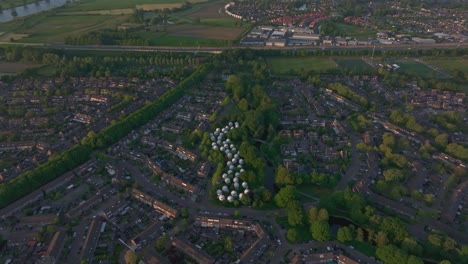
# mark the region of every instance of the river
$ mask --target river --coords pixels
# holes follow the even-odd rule
[[[25,5],[13,8],[7,9],[2,10],[0,14],[0,22],[7,22],[11,21],[16,18],[12,15],[13,11],[16,11],[17,17],[22,17],[49,10],[58,7],[65,5],[68,2],[72,2],[75,0],[43,0],[38,2]]]

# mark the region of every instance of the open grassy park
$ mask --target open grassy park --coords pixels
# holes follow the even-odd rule
[[[375,37],[377,31],[378,30],[365,28],[358,26],[346,23],[334,23],[334,24],[339,32],[347,33],[346,34],[346,35],[358,38],[371,38]]]
[[[403,71],[408,73],[412,73],[418,75],[422,78],[444,78],[448,77],[448,76],[439,72],[420,62],[414,61],[402,61],[397,63],[400,67],[399,71]]]
[[[311,57],[275,57],[273,58],[267,58],[268,64],[274,74],[284,74],[296,72],[306,71],[325,72],[332,69],[336,69],[337,67],[336,63],[332,60],[327,58]]]
[[[450,74],[456,70],[459,70],[464,73],[465,76],[468,76],[468,57],[462,57],[458,58],[445,58],[429,59],[423,60],[427,63],[434,66],[447,73]]]
[[[350,70],[363,71],[367,71],[372,69],[372,67],[367,63],[363,60],[359,58],[339,58],[335,59],[335,61],[341,68]]]

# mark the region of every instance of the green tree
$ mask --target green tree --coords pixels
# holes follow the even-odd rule
[[[436,145],[444,150],[448,143],[448,135],[446,134],[438,134],[440,135],[436,136],[434,140]]]
[[[290,174],[286,168],[282,165],[279,165],[277,168],[276,172],[275,183],[279,186],[290,185],[294,184],[294,182]]]
[[[311,226],[311,231],[313,239],[317,241],[321,242],[329,240],[330,236],[330,228],[328,223],[324,221],[315,221]]]
[[[320,221],[328,221],[329,219],[329,214],[327,210],[328,209],[322,208],[320,210],[319,208],[317,220]]]
[[[287,212],[288,222],[290,226],[295,226],[302,225],[304,217],[302,205],[297,201],[290,201],[287,205],[286,210]]]
[[[363,229],[359,227],[356,232],[356,237],[355,239],[360,242],[363,242],[364,240],[364,233]]]
[[[379,246],[376,251],[376,256],[380,259],[386,264],[400,264],[407,263],[407,255],[405,254],[400,250],[396,247],[392,245],[388,245],[386,246]]]
[[[289,185],[280,190],[275,196],[274,199],[277,205],[278,206],[283,208],[287,206],[288,203],[295,200],[296,198],[296,190],[295,186]]]
[[[288,229],[286,238],[291,242],[294,243],[297,241],[297,230],[295,228],[292,228]]]
[[[375,241],[378,246],[383,246],[387,245],[389,241],[386,233],[382,231],[379,231],[375,237]]]
[[[228,252],[232,252],[234,248],[233,242],[231,236],[230,238],[229,236],[225,238],[224,243],[224,249]]]
[[[308,215],[308,220],[309,224],[311,224],[315,222],[316,220],[317,222],[318,216],[318,208],[316,207],[312,206],[309,208]]]
[[[343,243],[349,241],[353,240],[353,235],[351,229],[348,227],[340,227],[337,232],[337,239],[338,241]]]

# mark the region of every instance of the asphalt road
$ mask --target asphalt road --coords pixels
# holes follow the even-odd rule
[[[124,51],[163,52],[187,52],[194,53],[198,52],[213,53],[220,53],[225,50],[236,49],[271,50],[304,50],[308,51],[319,50],[340,50],[344,49],[359,50],[367,50],[375,48],[377,51],[382,50],[408,50],[406,49],[424,50],[437,48],[444,49],[468,48],[468,43],[440,43],[436,44],[410,44],[388,45],[381,44],[377,45],[357,46],[306,46],[268,47],[246,47],[242,46],[226,47],[186,47],[164,46],[129,46],[107,45],[72,45],[50,44],[39,46],[32,46],[38,48],[44,48],[68,50],[111,51]]]

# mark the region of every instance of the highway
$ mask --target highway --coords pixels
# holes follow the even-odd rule
[[[166,46],[130,46],[108,45],[72,45],[52,44],[48,44],[40,46],[33,46],[36,48],[40,48],[66,50],[97,51],[115,51],[158,52],[178,52],[197,53],[199,52],[217,54],[225,50],[238,49],[267,50],[303,50],[307,51],[328,50],[367,50],[372,49],[375,47],[377,51],[384,50],[409,50],[446,49],[468,48],[468,43],[440,43],[436,44],[403,44],[387,45],[383,44],[371,45],[347,46],[288,46],[284,47],[250,46],[218,47],[188,47]]]

